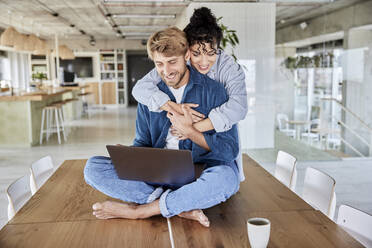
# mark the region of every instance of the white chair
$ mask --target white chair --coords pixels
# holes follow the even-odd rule
[[[291,137],[295,138],[296,134],[296,130],[295,129],[291,129],[289,128],[288,117],[286,114],[282,114],[280,113],[278,114],[277,115],[277,119],[279,131],[284,132],[287,136],[291,136]]]
[[[50,156],[46,156],[37,161],[32,164],[30,170],[31,171],[30,178],[30,186],[32,194],[32,195],[36,193],[36,192],[48,179],[53,173],[54,172],[54,168],[52,160]]]
[[[337,219],[337,223],[341,226],[352,236],[362,244],[367,247],[372,247],[372,215],[371,215],[359,210],[346,205],[341,205],[339,208],[338,218]]]
[[[11,220],[19,209],[30,199],[32,195],[30,189],[29,179],[29,175],[26,175],[22,177],[13,182],[7,189],[7,195],[9,203],[8,206],[8,220]]]
[[[320,119],[314,119],[310,121],[310,123],[307,128],[306,132],[302,133],[301,134],[301,138],[306,138],[308,142],[310,142],[311,146],[313,143],[313,141],[320,141],[320,137],[319,133],[315,133],[310,130],[312,129],[319,128],[320,126]]]
[[[288,187],[293,191],[294,191],[296,185],[297,179],[296,158],[289,154],[283,151],[279,151],[277,157],[275,171],[274,176],[281,182]]]
[[[335,184],[336,184],[334,179],[325,173],[309,166],[306,170],[302,198],[307,202],[315,208],[319,210],[325,214],[332,220],[335,212],[336,204]]]

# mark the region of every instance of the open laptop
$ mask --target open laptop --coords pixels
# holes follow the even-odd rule
[[[199,177],[203,170],[205,165],[194,165],[192,161],[191,151],[187,150],[177,150],[142,147],[133,147],[118,145],[107,145],[106,147],[110,156],[119,178],[129,180],[137,180],[149,183],[175,187],[180,187],[193,181]]]

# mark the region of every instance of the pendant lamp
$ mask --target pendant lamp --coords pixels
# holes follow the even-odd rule
[[[24,49],[25,44],[27,39],[27,35],[21,33],[20,32],[16,38],[15,37],[14,47],[16,51],[23,51]]]
[[[32,51],[36,50],[36,44],[38,41],[38,39],[36,35],[32,34],[28,36],[26,41],[25,44],[24,49],[27,51]]]
[[[48,47],[45,41],[38,38],[37,39],[37,40],[33,54],[38,55],[48,55]]]
[[[10,47],[14,46],[15,39],[18,35],[19,34],[14,27],[10,26],[1,34],[0,41],[0,45],[6,46],[10,46]]]

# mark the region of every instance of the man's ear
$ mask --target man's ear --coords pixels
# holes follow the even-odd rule
[[[185,55],[185,61],[189,61],[190,59],[191,53],[190,55],[190,50],[187,50],[187,51]]]

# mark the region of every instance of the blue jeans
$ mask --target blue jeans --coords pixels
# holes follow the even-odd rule
[[[89,159],[86,164],[84,171],[84,177],[86,182],[94,188],[109,196],[123,201],[144,204],[152,202],[160,197],[159,205],[161,213],[164,217],[170,217],[186,211],[197,209],[206,209],[225,201],[238,191],[239,187],[239,173],[236,164],[215,166],[205,169],[200,177],[195,181],[174,190],[168,189],[163,193],[163,187],[139,181],[119,179],[110,158],[101,156],[97,156]]]

